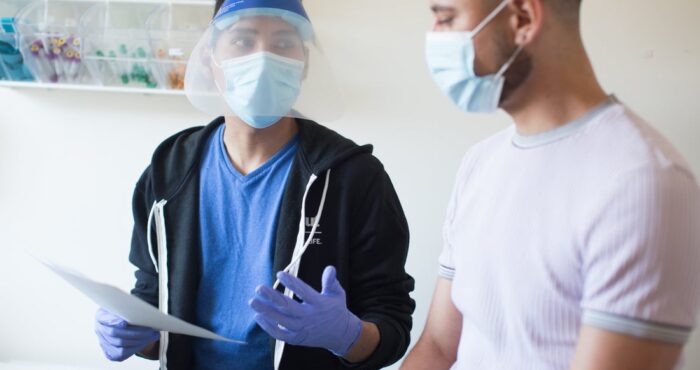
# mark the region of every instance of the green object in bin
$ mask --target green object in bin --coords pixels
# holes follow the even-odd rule
[[[131,78],[137,81],[141,81],[142,80],[143,72],[142,68],[140,65],[136,64],[134,65],[133,66],[131,72]]]
[[[121,80],[122,84],[127,85],[130,81],[128,73],[123,73],[119,75],[119,79]],[[107,55],[111,59],[115,59],[117,58],[117,54],[114,50],[110,50]],[[96,53],[99,57],[102,52],[103,51],[99,50]],[[122,44],[120,48],[124,47],[125,48],[126,46]],[[111,62],[113,63],[117,63],[117,61],[115,60]]]

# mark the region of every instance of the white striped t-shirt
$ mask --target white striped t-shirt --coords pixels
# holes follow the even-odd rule
[[[608,101],[577,120],[554,130],[533,136],[519,136],[512,126],[472,148],[461,165],[444,227],[444,248],[440,258],[440,276],[452,280],[452,300],[463,316],[457,362],[451,369],[503,370],[510,369],[564,370],[569,368],[582,324],[634,336],[682,344],[688,339],[700,306],[700,199],[698,185],[684,159],[663,137],[612,96]]]

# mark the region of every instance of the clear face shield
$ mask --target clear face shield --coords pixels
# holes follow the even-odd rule
[[[267,8],[253,8],[230,13],[213,21],[197,45],[189,61],[185,78],[185,91],[188,98],[195,107],[205,113],[218,116],[238,117],[255,128],[265,128],[277,122],[283,117],[305,118],[325,122],[336,119],[342,114],[342,108],[332,74],[327,62],[316,42],[311,24],[306,18],[283,10]]]

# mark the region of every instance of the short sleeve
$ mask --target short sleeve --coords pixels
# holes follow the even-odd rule
[[[452,228],[456,204],[456,188],[453,192],[448,205],[447,215],[443,227],[443,248],[439,258],[439,276],[446,279],[451,280],[454,278],[455,270],[455,265],[453,259],[453,243],[451,235],[452,233]]]
[[[685,343],[689,337],[700,307],[700,200],[698,186],[691,173],[676,166],[661,168],[649,166],[620,176],[612,190],[608,192],[590,224],[582,256],[584,286],[582,300],[583,324],[614,332],[666,342]]]
[[[439,268],[438,272],[440,277],[450,280],[454,278],[455,272],[454,253],[453,226],[456,213],[459,206],[460,193],[468,180],[473,169],[475,161],[475,154],[476,148],[472,148],[464,157],[459,168],[453,190],[448,204],[446,217],[443,227],[443,248],[438,260],[439,264]]]

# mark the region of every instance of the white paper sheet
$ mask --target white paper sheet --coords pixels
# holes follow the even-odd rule
[[[127,293],[113,286],[93,281],[81,274],[47,261],[40,261],[51,270],[96,303],[101,307],[123,318],[132,325],[149,327],[156,330],[216,340],[245,344],[245,342],[223,337],[203,328],[193,325],[175,317],[163,313],[154,307],[138,298]]]

